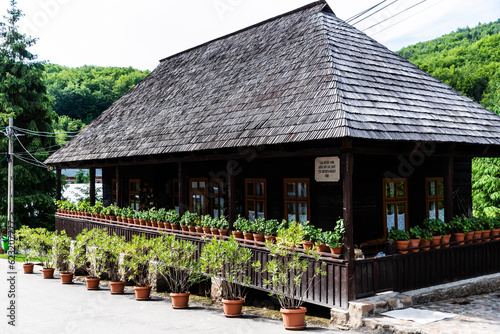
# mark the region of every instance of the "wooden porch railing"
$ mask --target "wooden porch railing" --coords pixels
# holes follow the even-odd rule
[[[450,247],[444,247],[402,255],[396,254],[384,257],[361,260],[356,261],[356,294],[357,298],[365,297],[380,292],[391,290],[401,292],[475,277],[500,272],[500,240],[494,241],[480,242],[462,245],[451,243]]]
[[[341,259],[334,258],[325,254],[320,260],[325,264],[318,264],[310,258],[309,269],[304,278],[300,294],[306,302],[327,307],[333,307],[348,308],[347,262]],[[70,217],[64,214],[57,214],[55,220],[57,231],[65,230],[68,236],[75,238],[83,229],[106,228],[107,232],[111,234],[115,233],[119,236],[124,236],[127,241],[131,240],[133,235],[144,234],[152,238],[159,236],[160,232],[169,233],[174,231],[144,226],[140,226],[122,223],[121,225],[104,220],[93,221],[85,218],[80,218]],[[259,260],[263,266],[271,257],[269,250],[264,247],[248,245],[242,245],[252,250],[253,254],[254,260]],[[191,233],[187,235],[175,233],[176,238],[180,238],[188,240],[198,246],[198,256],[201,252],[203,246],[209,239],[200,238],[201,234]],[[251,288],[264,291],[270,291],[263,281],[263,275],[251,268]],[[327,275],[313,278],[314,271],[318,265],[322,266]],[[312,284],[313,287],[309,290],[305,289],[307,284]]]

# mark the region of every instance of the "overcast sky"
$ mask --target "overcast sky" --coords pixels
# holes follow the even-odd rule
[[[20,23],[22,30],[40,39],[32,50],[41,60],[72,67],[87,65],[110,66],[131,66],[136,68],[153,70],[161,59],[205,42],[308,4],[313,0],[123,0],[18,0],[19,6],[26,15]],[[390,5],[372,16],[354,25],[361,30],[380,23],[364,32],[395,52],[405,46],[437,37],[459,28],[498,20],[500,13],[500,0],[425,0],[420,4],[421,0],[387,0],[376,9]],[[338,17],[345,20],[379,3],[383,0],[326,0]],[[0,0],[0,11],[4,14],[9,5],[10,0]],[[416,4],[414,8],[403,11]]]

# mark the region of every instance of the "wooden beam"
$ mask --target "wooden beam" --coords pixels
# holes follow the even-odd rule
[[[186,195],[185,178],[183,164],[182,162],[178,162],[178,167],[179,193],[179,213],[181,216],[188,210],[188,206],[186,200]]]
[[[61,200],[62,196],[62,179],[61,170],[62,169],[58,168],[56,170],[56,200]]]
[[[236,202],[235,193],[234,172],[233,165],[232,161],[228,161],[227,166],[227,179],[228,209],[228,213],[229,231],[231,232],[233,229],[233,224],[236,219]]]
[[[97,168],[93,167],[89,169],[89,173],[90,181],[89,179],[90,187],[90,191],[89,189],[90,195],[90,204],[91,206],[95,205],[96,199],[96,190],[95,186],[96,174],[96,169]]]
[[[444,169],[444,196],[445,218],[445,222],[450,222],[454,215],[453,189],[454,165],[454,157],[452,156],[447,157],[449,158],[445,158]]]
[[[346,230],[344,238],[344,249],[343,253],[344,257],[347,261],[347,288],[347,296],[348,300],[352,300],[356,299],[355,270],[354,245],[353,239],[354,233],[353,208],[353,170],[354,156],[352,150],[352,140],[349,138],[344,138],[342,144],[342,154],[341,158],[343,178],[343,215],[345,230]]]
[[[123,203],[122,202],[122,188],[121,181],[120,168],[119,166],[115,166],[115,170],[116,188],[116,198],[117,206],[122,207]]]

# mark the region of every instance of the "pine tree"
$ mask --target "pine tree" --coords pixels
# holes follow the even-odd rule
[[[14,139],[15,164],[14,171],[14,219],[16,226],[25,225],[36,227],[40,226],[52,228],[54,223],[55,174],[46,169],[36,165],[35,160],[44,161],[55,144],[54,137],[44,135],[52,132],[52,119],[56,117],[52,109],[52,103],[47,94],[47,90],[44,81],[44,63],[36,61],[36,56],[27,50],[36,43],[35,39],[20,33],[18,29],[18,23],[23,15],[15,0],[11,0],[11,7],[7,11],[8,16],[4,16],[5,22],[0,22],[0,127],[3,131],[8,124],[9,117],[13,117],[16,135]],[[0,190],[2,194],[0,202],[0,212],[6,212],[7,162],[4,153],[0,157]],[[7,138],[3,137],[0,143],[0,151],[7,152]]]

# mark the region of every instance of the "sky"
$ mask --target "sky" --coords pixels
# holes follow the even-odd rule
[[[38,59],[52,63],[73,67],[86,65],[132,67],[143,70],[153,70],[161,59],[216,38],[236,31],[311,3],[312,0],[120,0],[18,0],[18,7],[26,14],[20,23],[21,31],[39,39],[31,51],[38,55]],[[500,16],[500,0],[386,0],[373,11],[380,11],[356,24],[356,20],[349,22],[393,51],[412,44],[442,36],[458,28],[496,21]],[[341,19],[346,20],[384,0],[326,0],[334,12]],[[3,16],[9,6],[10,0],[0,0],[0,12]]]

